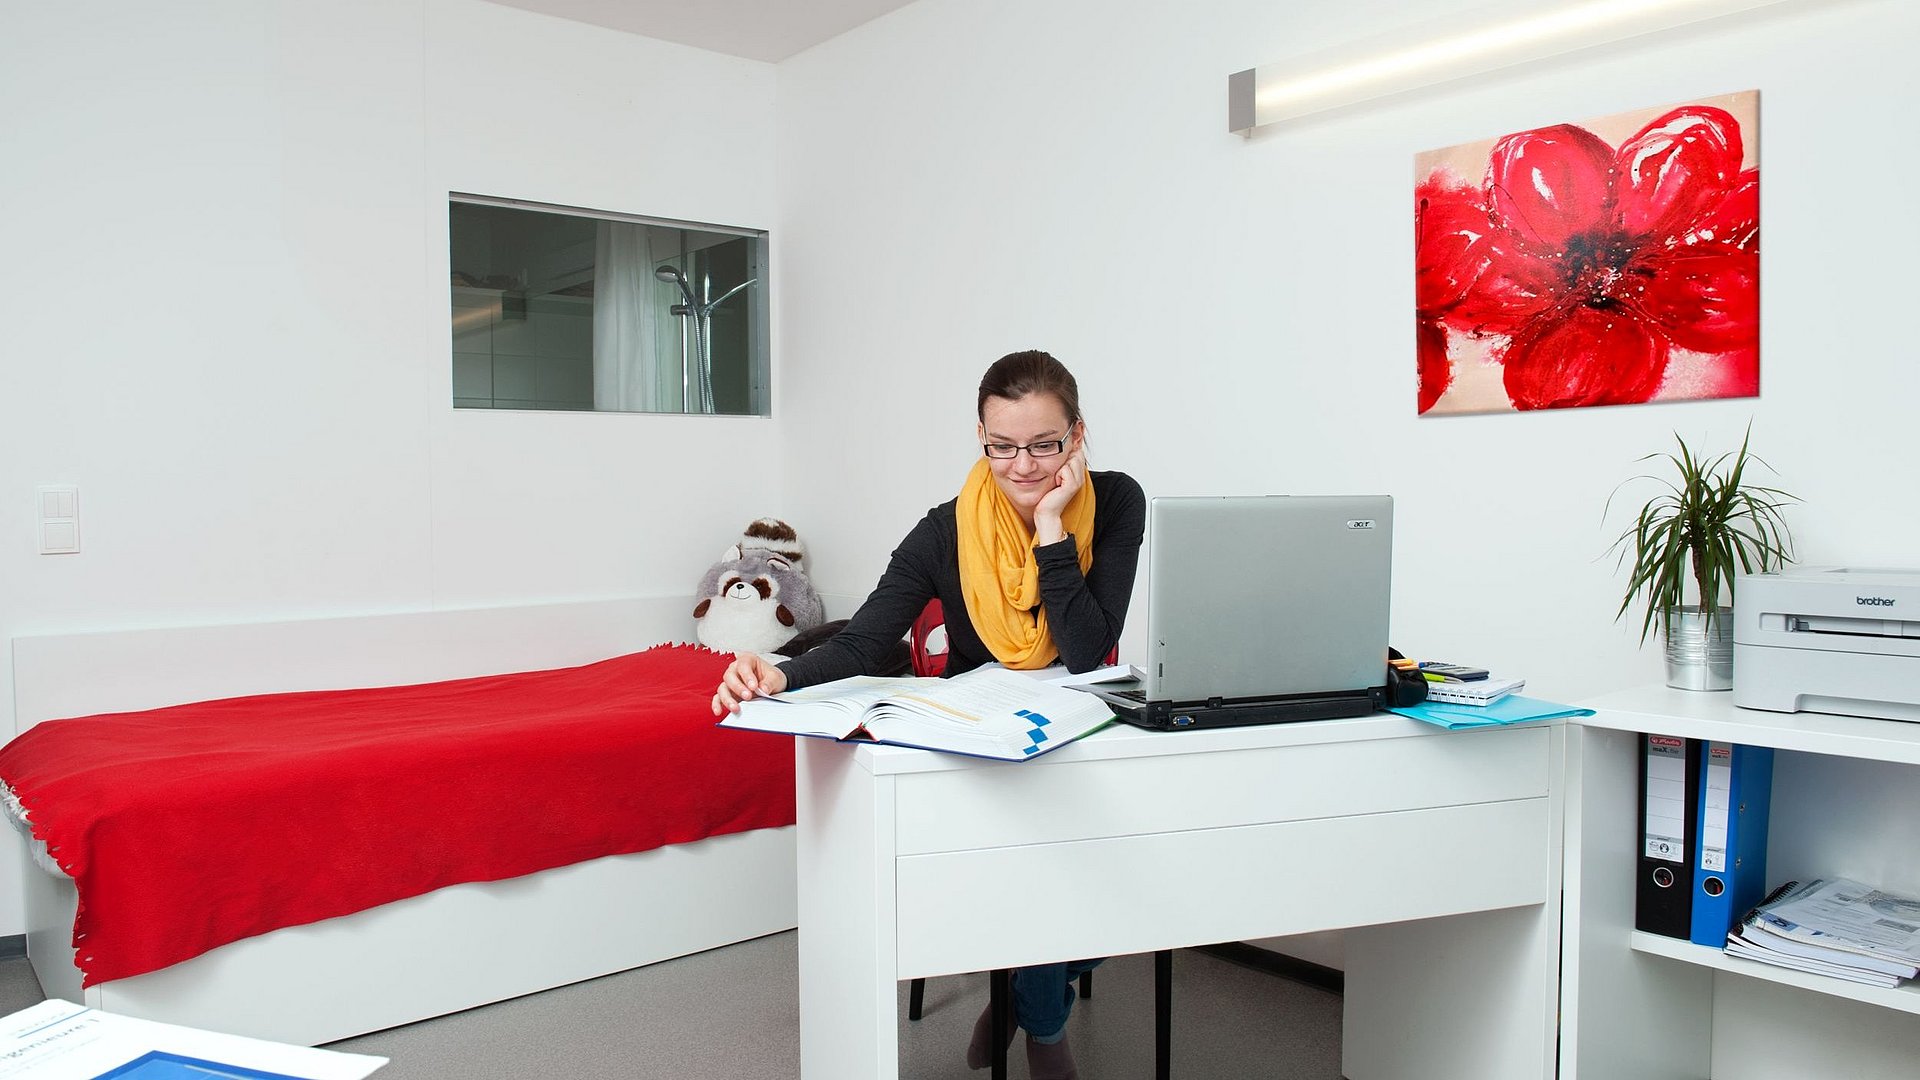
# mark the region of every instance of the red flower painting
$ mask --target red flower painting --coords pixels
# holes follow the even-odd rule
[[[1738,115],[1757,113],[1757,92],[1660,111],[1614,144],[1595,131],[1608,121],[1557,125],[1505,135],[1484,151],[1484,177],[1477,186],[1462,179],[1459,162],[1481,158],[1480,146],[1423,155],[1415,205],[1418,408],[1421,413],[1523,410],[1754,395],[1758,388],[1759,262],[1758,171]]]

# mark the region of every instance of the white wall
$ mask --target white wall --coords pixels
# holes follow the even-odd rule
[[[0,639],[41,633],[685,592],[750,517],[782,511],[774,460],[778,425],[768,420],[451,410],[446,193],[457,190],[716,223],[769,228],[774,218],[771,67],[467,0],[38,4],[3,0],[0,41],[0,291],[8,317],[0,378]],[[80,486],[83,553],[37,556],[33,488],[55,482]],[[16,848],[0,844],[0,936],[23,930]],[[11,666],[0,663],[0,732],[13,730]]]
[[[38,4],[0,0],[1,290],[10,318],[0,373],[0,635],[682,591],[748,515],[781,513],[804,531],[824,590],[863,593],[914,518],[952,493],[972,456],[972,387],[988,360],[1017,347],[1051,348],[1082,376],[1098,466],[1131,470],[1152,493],[1387,490],[1400,497],[1395,636],[1401,647],[1518,670],[1557,698],[1660,677],[1656,652],[1610,621],[1620,587],[1599,513],[1608,493],[1676,429],[1707,445],[1728,445],[1752,417],[1758,446],[1808,504],[1793,516],[1806,560],[1912,564],[1912,458],[1902,438],[1913,351],[1903,317],[1920,219],[1907,210],[1919,12],[1895,0],[1803,4],[1717,32],[1622,49],[1241,139],[1224,133],[1227,73],[1433,17],[1442,4],[1213,2],[1123,9],[1086,0],[924,0],[781,65],[777,69],[465,0],[266,2]],[[1766,225],[1763,396],[1758,400],[1425,420],[1412,416],[1411,199],[1413,153],[1528,127],[1747,88],[1760,88]],[[776,395],[774,420],[451,411],[444,194],[453,189],[775,230]],[[74,557],[34,555],[33,486],[78,483],[86,551]],[[0,934],[19,932],[18,864],[0,855]],[[10,673],[0,664],[0,731],[12,727]]]
[[[1807,503],[1790,514],[1805,563],[1914,564],[1911,289],[1920,218],[1906,209],[1920,154],[1910,137],[1920,8],[1894,0],[1805,4],[1653,43],[1617,48],[1239,138],[1225,132],[1227,74],[1481,5],[1237,0],[1116,7],[1093,0],[924,0],[780,65],[780,124],[786,433],[809,466],[794,473],[794,511],[827,586],[857,592],[924,508],[952,496],[972,456],[973,389],[987,362],[1015,348],[1049,348],[1079,375],[1098,466],[1131,471],[1151,494],[1385,491],[1398,497],[1393,641],[1404,650],[1522,673],[1540,695],[1566,700],[1663,677],[1658,648],[1613,619],[1626,580],[1602,554],[1627,519],[1601,520],[1608,494],[1679,431],[1697,448],[1733,449],[1751,418],[1756,448]],[[1412,192],[1415,153],[1547,124],[1755,88],[1760,91],[1764,231],[1762,396],[1756,399],[1421,420],[1414,415]],[[1138,618],[1124,651],[1140,655]],[[1248,559],[1269,556],[1249,537]]]

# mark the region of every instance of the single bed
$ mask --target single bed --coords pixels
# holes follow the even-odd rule
[[[83,986],[73,944],[77,896],[74,883],[23,859],[29,955],[45,992],[108,1011],[234,1033],[317,1045],[795,927],[793,828],[764,827],[566,865],[506,880],[460,883],[358,912],[247,937],[160,970]],[[55,635],[14,639],[13,659],[19,731],[44,721],[257,694],[410,684],[587,664],[686,636],[686,601],[667,597],[248,624]]]

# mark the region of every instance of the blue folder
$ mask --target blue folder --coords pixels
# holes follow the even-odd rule
[[[1774,749],[1715,741],[1707,743],[1701,756],[1695,851],[1693,857],[1693,889],[1690,939],[1694,944],[1723,948],[1732,925],[1761,900],[1766,890],[1766,856]]]
[[[285,1074],[213,1062],[163,1051],[151,1051],[123,1065],[96,1076],[92,1080],[298,1080]]]
[[[1531,721],[1594,715],[1594,710],[1554,703],[1515,694],[1504,697],[1488,705],[1483,706],[1431,701],[1390,709],[1395,713],[1452,730],[1507,725]]]

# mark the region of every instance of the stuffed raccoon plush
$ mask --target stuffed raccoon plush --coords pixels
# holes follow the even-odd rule
[[[769,517],[763,517],[749,522],[736,546],[743,555],[759,549],[784,558],[796,572],[806,573],[806,547],[791,525],[781,520]]]
[[[824,606],[808,577],[784,557],[760,548],[745,550],[735,544],[706,573],[699,585],[694,612],[697,640],[715,651],[772,653],[797,635],[820,626],[824,620]]]

